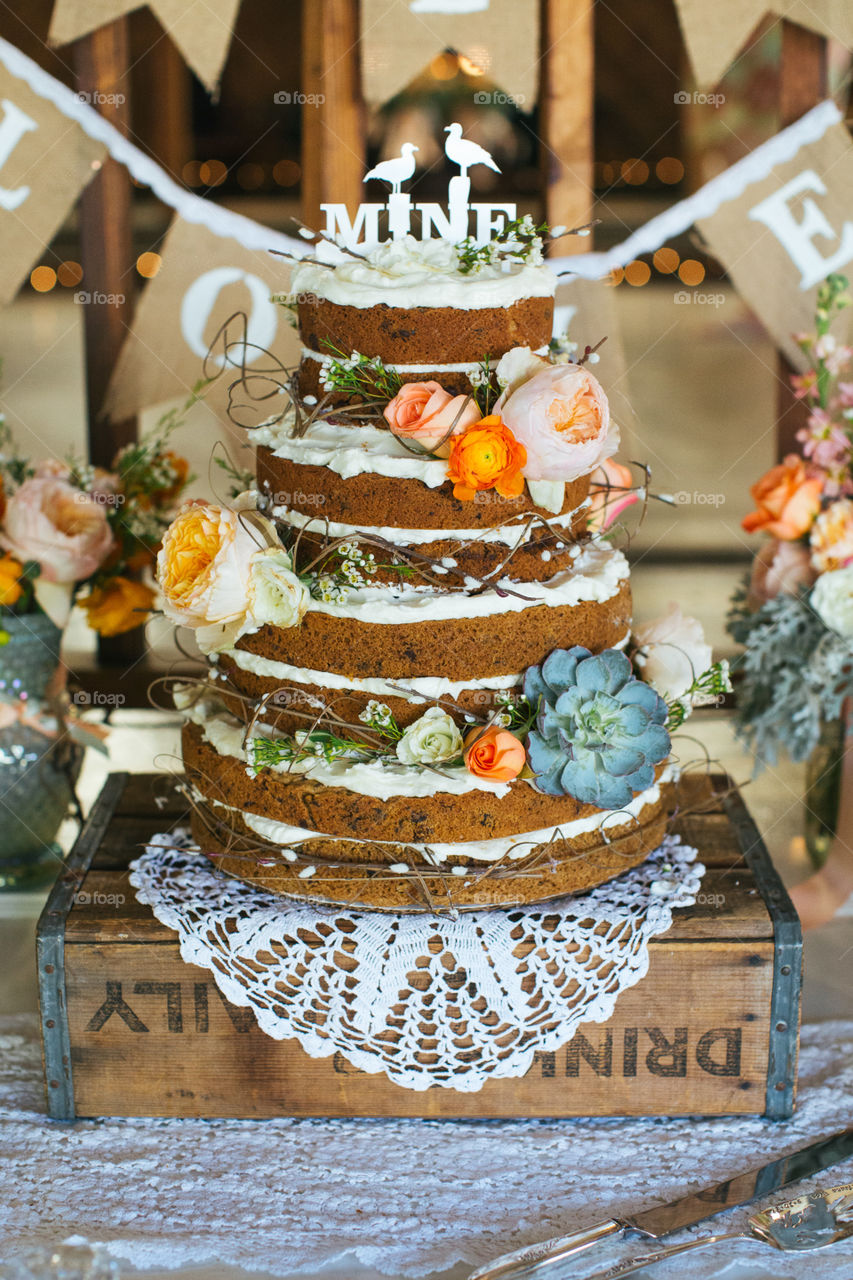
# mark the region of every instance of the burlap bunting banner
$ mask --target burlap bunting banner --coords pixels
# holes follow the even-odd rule
[[[185,60],[211,94],[216,92],[231,42],[240,0],[149,0],[148,6],[180,51]],[[140,7],[140,0],[56,0],[48,36],[50,44],[62,46]]]
[[[69,209],[102,162],[107,148],[87,137],[81,128],[4,68],[0,67],[0,268],[0,305],[9,302],[60,226]]]
[[[104,409],[109,418],[120,421],[144,408],[187,394],[201,377],[205,354],[223,323],[235,312],[244,311],[248,318],[248,341],[271,351],[285,365],[294,365],[299,359],[299,343],[285,310],[270,300],[271,293],[286,291],[290,272],[289,264],[261,250],[248,249],[232,238],[217,235],[201,225],[189,223],[177,217],[162,247],[162,265],[156,277],[147,285],[113,374]],[[222,384],[234,380],[225,373]]]
[[[717,84],[738,55],[747,46],[750,37],[765,16],[785,19],[838,41],[847,48],[853,48],[853,4],[847,0],[781,0],[676,0],[681,27],[694,75],[700,88],[708,88]]]
[[[362,0],[360,48],[364,97],[372,104],[381,105],[399,92],[427,67],[431,60],[447,48],[465,56],[483,72],[487,82],[480,95],[473,93],[473,101],[492,99],[504,104],[511,102],[529,113],[535,106],[538,88],[539,46],[539,0]],[[499,98],[490,86],[499,85]]]
[[[812,330],[817,286],[831,272],[853,272],[853,143],[845,126],[838,124],[829,129],[820,139],[802,148],[793,159],[776,166],[770,176],[749,186],[739,197],[721,205],[715,214],[696,223],[713,253],[723,264],[740,294],[755,311],[793,365],[803,365],[802,354],[790,335]]]

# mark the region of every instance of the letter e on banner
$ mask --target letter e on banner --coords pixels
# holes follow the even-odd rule
[[[791,206],[793,201],[807,190],[826,196],[827,188],[816,172],[810,169],[804,171],[750,210],[748,215],[750,219],[764,223],[780,241],[801,274],[800,288],[806,290],[817,284],[830,273],[842,270],[853,258],[853,222],[845,222],[839,234],[832,226],[822,211],[810,196],[804,196],[802,203],[802,219],[798,221],[795,217]],[[818,236],[831,243],[840,242],[838,249],[828,257],[822,256],[814,242]]]

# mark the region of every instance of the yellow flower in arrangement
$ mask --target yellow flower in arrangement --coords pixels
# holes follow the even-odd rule
[[[80,603],[86,611],[88,625],[102,636],[115,636],[136,628],[146,621],[154,604],[155,591],[146,584],[121,576],[111,579],[105,586],[94,587]]]
[[[452,438],[447,477],[454,483],[454,497],[463,500],[472,500],[477,492],[494,488],[501,496],[509,498],[520,496],[524,487],[524,478],[521,470],[527,459],[526,449],[496,415],[489,415],[469,427],[462,433]]]
[[[13,606],[21,597],[23,590],[20,580],[24,572],[24,568],[14,557],[7,553],[0,558],[0,605]]]

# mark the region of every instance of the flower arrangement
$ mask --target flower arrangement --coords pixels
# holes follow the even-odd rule
[[[728,623],[729,632],[745,649],[738,663],[742,673],[738,701],[738,731],[755,752],[758,766],[774,763],[784,749],[795,762],[809,758],[819,741],[823,722],[839,719],[844,700],[853,693],[853,404],[853,382],[843,380],[853,358],[853,348],[839,343],[830,328],[840,312],[850,305],[847,279],[832,274],[818,291],[815,331],[797,337],[809,366],[806,372],[793,378],[794,389],[810,409],[807,426],[798,434],[803,454],[790,454],[756,483],[751,492],[757,508],[743,519],[744,530],[769,535],[755,556],[749,579],[734,597]]]
[[[184,407],[166,414],[147,437],[120,450],[110,471],[77,462],[51,460],[35,463],[19,454],[7,425],[0,419],[0,604],[6,612],[20,615],[40,610],[62,629],[75,602],[84,608],[89,625],[102,636],[115,636],[144,624],[152,609],[156,592],[143,578],[153,562],[179,496],[188,482],[188,463],[169,448],[169,440],[195,396]]]

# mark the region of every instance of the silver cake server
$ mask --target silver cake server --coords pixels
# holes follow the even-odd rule
[[[851,1127],[779,1159],[737,1175],[672,1202],[620,1218],[609,1218],[577,1231],[508,1253],[471,1273],[469,1280],[530,1280],[546,1276],[562,1262],[609,1238],[638,1236],[648,1241],[661,1239],[676,1231],[768,1194],[853,1156],[853,1131]]]

